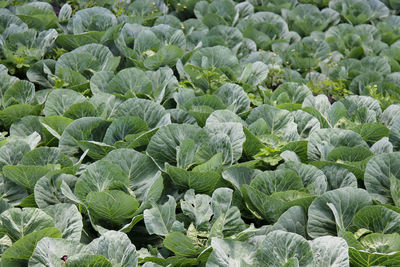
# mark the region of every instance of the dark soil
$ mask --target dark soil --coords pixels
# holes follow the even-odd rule
[[[52,5],[52,6],[57,16],[58,16],[61,8],[60,4],[56,2],[53,1],[49,3]]]
[[[273,91],[275,91],[282,83],[280,80],[277,84],[273,85],[272,84],[269,88]]]

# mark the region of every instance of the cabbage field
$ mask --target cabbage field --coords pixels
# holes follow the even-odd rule
[[[43,2],[24,0],[0,0],[0,267],[112,267],[198,266],[213,267],[345,267],[400,266],[400,0],[115,0],[50,0]]]

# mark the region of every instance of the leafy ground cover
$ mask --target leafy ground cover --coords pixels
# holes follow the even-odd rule
[[[399,0],[280,0],[214,1],[120,0],[31,2],[24,0],[0,1],[0,196],[0,242],[1,266],[227,266],[319,266],[400,266],[400,31]]]

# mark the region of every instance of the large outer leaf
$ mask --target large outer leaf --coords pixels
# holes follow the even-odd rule
[[[7,74],[8,70],[7,71],[0,74],[0,95],[3,97],[4,94],[7,89],[13,85],[11,84],[13,84],[19,80],[18,78],[11,76]],[[10,23],[13,21],[11,20],[10,20],[6,23]],[[2,105],[4,108],[4,103],[2,100]],[[4,18],[8,18],[2,16],[2,20]],[[22,24],[22,21],[21,22]]]
[[[151,139],[149,144],[147,148],[147,154],[160,164],[160,167],[164,168],[164,163],[177,164],[177,149],[181,144],[184,140],[188,140],[190,139],[194,141],[197,147],[203,143],[208,137],[207,133],[204,130],[197,126],[184,124],[171,124],[160,128],[157,132]]]
[[[362,238],[361,242],[365,249],[361,250],[351,247],[349,249],[350,258],[352,265],[358,267],[371,266],[398,266],[400,262],[400,253],[398,252],[400,248],[400,237],[398,233],[392,234],[382,234],[374,233]]]
[[[367,206],[358,211],[354,217],[352,224],[351,229],[355,232],[360,229],[366,229],[371,231],[375,233],[380,233],[385,234],[396,233],[400,232],[400,226],[398,222],[400,221],[400,213],[399,213],[384,206]]]
[[[333,24],[337,24],[340,20],[339,15],[336,11],[327,8],[320,11],[317,6],[309,4],[301,4],[290,10],[286,10],[282,11],[284,19],[288,21],[290,28],[291,29],[299,33],[300,35],[305,36],[310,35],[314,31],[322,31]]]
[[[116,188],[129,184],[129,178],[127,174],[117,165],[108,161],[103,160],[97,161],[89,166],[86,170],[80,177],[75,187],[75,194],[78,199],[84,202],[86,201],[86,196],[91,192],[101,192],[109,189]]]
[[[348,267],[349,263],[348,246],[345,240],[339,237],[323,236],[324,237],[319,237],[309,242],[313,251],[315,265],[319,267],[333,267],[337,266],[344,267]]]
[[[130,187],[134,192],[136,197],[140,202],[151,201],[156,201],[160,196],[163,189],[162,178],[157,166],[149,156],[131,149],[118,149],[109,153],[104,159],[112,162],[120,166],[128,175],[130,179]]]
[[[143,63],[145,67],[152,70],[156,70],[161,67],[164,66],[168,66],[172,67],[176,64],[177,60],[183,57],[184,56],[184,52],[180,47],[173,45],[165,45],[158,50],[156,54],[145,59]]]
[[[72,161],[67,157],[61,153],[60,152],[58,148],[50,147],[38,147],[26,153],[22,159],[20,163],[23,165],[30,165],[45,166],[49,164],[59,164],[63,167],[69,167],[73,165]]]
[[[352,96],[348,96],[339,102],[343,103],[347,110],[349,116],[351,116],[359,109],[363,107],[367,108],[367,110],[372,110],[375,114],[376,119],[379,119],[382,113],[382,111],[378,101],[372,97],[366,96],[350,95]]]
[[[57,169],[57,165],[50,165],[42,166],[31,165],[27,166],[22,165],[10,166],[4,166],[3,168],[4,176],[9,180],[25,188],[29,192],[33,192],[35,184],[40,178],[44,176],[48,173]]]
[[[47,3],[41,2],[30,2],[32,3],[27,3],[23,5],[16,8],[16,15],[22,19],[23,21],[27,23],[29,27],[33,28],[37,28],[39,30],[47,29],[51,27],[56,27],[57,18],[51,5]]]
[[[166,171],[169,175],[173,183],[180,188],[185,189],[194,189],[198,193],[206,193],[211,194],[221,179],[221,175],[214,171],[204,172],[187,171],[183,169],[178,168],[168,164],[166,164]]]
[[[241,76],[239,77],[240,82],[253,86],[261,85],[267,78],[269,73],[269,66],[268,66],[262,62],[258,61],[248,64],[246,64]],[[250,46],[251,44],[256,45],[255,43],[249,42]]]
[[[327,192],[313,201],[308,211],[308,222],[307,229],[310,236],[314,238],[326,235],[336,235],[339,228],[342,230],[346,230],[350,226],[354,216],[357,212],[359,210],[364,207],[372,204],[372,200],[368,193],[366,190],[346,187],[330,191]]]
[[[143,120],[138,117],[134,116],[129,116],[125,117],[120,117],[114,120],[108,128],[104,137],[104,143],[110,145],[114,145],[118,141],[124,141],[126,136],[132,134],[139,134],[148,130],[147,124]]]
[[[68,110],[70,106],[76,103],[84,102],[86,99],[84,96],[75,91],[67,89],[56,89],[58,90],[54,90],[49,94],[43,110],[45,115],[48,116],[58,115],[62,115]]]
[[[254,266],[255,262],[255,250],[251,245],[244,242],[229,240],[225,240],[213,237],[211,241],[211,246],[213,249],[208,259],[206,266],[209,267],[225,267],[236,266],[247,267]]]
[[[89,31],[102,31],[113,25],[117,23],[116,17],[108,9],[101,7],[93,7],[81,10],[76,13],[70,21],[70,25],[69,25],[72,29],[74,34],[82,33]]]
[[[280,216],[278,220],[273,226],[270,230],[280,230],[297,234],[302,236],[307,239],[307,216],[306,212],[304,208],[300,206],[293,206],[286,211]]]
[[[56,67],[56,76],[63,70],[68,69],[75,71],[81,74],[90,70],[94,71],[111,70],[115,69],[108,65],[113,57],[113,55],[107,47],[100,44],[92,43],[77,48],[70,52],[64,54],[57,60]]]
[[[389,10],[382,1],[374,0],[361,1],[355,0],[345,0],[347,1],[339,0],[334,0],[329,2],[329,7],[339,12],[344,19],[349,22],[355,25],[365,23],[375,18],[383,19],[389,15]]]
[[[180,232],[174,232],[167,235],[163,242],[164,246],[168,249],[174,252],[176,256],[191,257],[196,257],[199,253],[201,250],[197,249],[195,245],[191,239],[187,236]]]
[[[302,104],[304,100],[307,96],[312,95],[312,93],[309,88],[305,85],[301,85],[296,83],[291,82],[287,82],[279,86],[273,93],[271,98],[272,100],[277,102],[277,104],[288,103],[295,103]]]
[[[168,201],[161,205],[155,205],[150,209],[146,209],[144,212],[144,220],[148,234],[155,234],[163,236],[169,235],[168,234],[173,225],[175,221],[176,215],[175,217],[176,201],[172,196],[168,196]]]
[[[400,104],[393,104],[386,108],[382,114],[382,116],[380,121],[388,127],[390,128],[393,124],[400,114]]]
[[[210,68],[233,68],[237,66],[238,62],[237,58],[233,54],[229,48],[221,46],[210,47],[202,48],[196,51],[193,55],[191,59],[191,63],[199,67]],[[203,60],[204,57],[207,60]]]
[[[295,258],[298,260],[298,266],[314,266],[313,254],[310,246],[306,240],[301,236],[297,234],[277,230],[269,233],[259,247],[256,255],[258,262],[261,266],[266,266],[277,267],[286,266],[285,264]]]
[[[158,50],[160,46],[160,41],[157,37],[152,31],[147,29],[144,29],[138,33],[135,37],[134,46],[134,50],[140,54],[141,54],[147,50]]]
[[[345,147],[342,146],[334,148],[328,153],[326,160],[336,162],[359,162],[365,160],[374,155],[369,148],[361,146],[349,147]]]
[[[400,146],[400,119],[398,116],[394,121],[391,127],[390,126],[389,137],[390,145],[391,143],[394,147],[399,148]]]
[[[353,147],[358,145],[368,147],[367,145],[360,135],[352,131],[336,128],[329,129],[319,129],[315,131],[310,135],[308,145],[308,161],[326,160],[329,153],[333,149],[340,146]]]
[[[35,94],[35,88],[33,84],[32,83],[25,80],[21,80],[16,82],[4,92],[3,100],[7,106],[15,104],[35,104],[34,98]]]
[[[111,123],[100,118],[94,117],[88,117],[86,118],[81,118],[74,121],[66,127],[59,141],[59,147],[62,152],[68,155],[72,155],[76,154],[79,150],[79,146],[78,141],[94,141],[101,142],[103,139],[107,128]]]
[[[331,165],[323,168],[322,170],[325,175],[327,179],[328,185],[328,189],[331,190],[344,187],[350,187],[357,188],[357,179],[354,174],[345,168],[341,166],[337,165]]]
[[[229,110],[217,110],[213,112],[212,112],[206,121],[206,126],[207,124],[220,123],[229,123],[227,122],[235,123],[239,123],[243,125],[246,125],[246,123],[237,115],[231,111]]]
[[[222,176],[225,180],[229,181],[235,188],[240,190],[241,186],[244,184],[250,184],[251,182],[261,171],[260,171],[256,169],[252,169],[244,167],[237,166],[237,167],[233,166],[233,167],[227,169],[223,171]]]
[[[92,241],[85,250],[91,254],[104,255],[112,264],[112,266],[131,267],[136,267],[138,264],[138,260],[135,246],[131,242],[127,235],[123,233],[115,231],[109,231],[102,234],[102,236]]]
[[[226,108],[222,101],[217,96],[213,95],[204,95],[188,99],[183,106],[184,110],[187,110],[189,114],[193,116],[196,120],[199,126],[204,126],[206,121],[210,114],[216,110],[222,110]]]
[[[211,206],[214,214],[212,221],[212,226],[210,232],[210,237],[224,237],[233,235],[242,231],[246,228],[245,224],[241,217],[239,209],[235,206],[233,206],[233,191],[228,188],[217,188],[212,195]]]
[[[396,142],[390,141],[389,142],[389,138],[385,137],[383,137],[372,146],[371,145],[371,150],[374,154],[378,154],[389,153],[393,152],[393,147],[395,143]]]
[[[108,261],[106,257],[102,255],[93,255],[80,253],[69,258],[66,262],[65,267],[83,267],[81,266],[90,267],[111,267],[113,266],[110,261]]]
[[[61,116],[51,116],[47,117],[40,117],[41,125],[45,128],[44,133],[48,133],[49,137],[47,138],[52,139],[59,139],[66,127],[73,121],[72,119]]]
[[[248,111],[250,107],[250,100],[249,98],[243,89],[243,88],[238,85],[229,83],[227,83],[220,87],[215,93],[215,95],[219,97],[227,107],[227,109],[232,111],[238,114]]]
[[[181,199],[180,203],[183,214],[191,218],[194,222],[196,226],[200,226],[204,223],[208,222],[213,214],[210,203],[211,203],[211,197],[207,195],[203,194],[195,194],[194,190],[190,188],[185,194],[183,199]]]
[[[62,238],[76,241],[80,241],[83,228],[82,216],[78,209],[75,205],[71,204],[63,203],[59,203],[61,204],[52,205],[45,208],[44,212],[53,218],[54,224],[62,233]]]
[[[90,88],[92,92],[94,95],[98,95],[103,93],[106,92],[109,81],[115,77],[114,72],[108,71],[100,71],[98,72],[97,72],[91,77],[90,82]]]
[[[392,153],[387,153],[378,155],[374,157],[369,161],[365,170],[364,180],[367,191],[371,193],[373,197],[380,201],[384,203],[388,203],[395,202],[396,198],[391,194],[395,193],[393,186],[396,186],[396,182],[400,181],[400,152],[396,152]],[[396,202],[397,207],[400,203]]]
[[[9,248],[3,253],[2,258],[2,265],[9,267],[14,267],[27,266],[29,258],[31,257],[37,244],[42,238],[46,237],[57,238],[61,238],[61,232],[56,228],[52,227],[48,227],[36,232],[34,232],[17,241]]]
[[[264,218],[267,222],[276,222],[282,214],[288,209],[293,206],[301,206],[305,208],[309,208],[308,207],[315,197],[303,192],[291,190],[291,191],[278,192],[273,194],[269,196],[261,191],[251,186],[246,185],[242,185],[241,191],[248,207],[254,214],[260,218]]]
[[[25,116],[30,115],[38,115],[40,114],[41,106],[39,105],[20,104],[16,104],[8,107],[3,110],[0,111],[0,121],[5,127],[9,128],[11,124],[21,119]]]
[[[38,242],[34,251],[32,255],[29,260],[29,267],[59,266],[62,266],[64,262],[61,257],[68,256],[72,256],[80,253],[83,247],[78,241],[74,241],[62,239],[45,237]]]
[[[171,98],[173,93],[177,90],[178,86],[178,79],[174,75],[174,73],[172,69],[168,67],[162,67],[155,71],[146,71],[146,75],[150,78],[153,87],[152,96],[155,102],[160,103],[165,99]]]
[[[122,70],[115,76],[110,80],[105,90],[106,93],[115,94],[119,94],[123,96],[129,95],[134,96],[138,93],[149,95],[151,95],[152,90],[152,86],[151,81],[145,74],[142,70],[135,68],[128,68]]]
[[[170,124],[170,116],[161,105],[152,101],[144,99],[137,98],[133,98],[127,100],[118,106],[113,117],[132,116],[136,116],[144,120],[151,129],[165,125]]]
[[[123,102],[123,99],[117,98],[116,96],[104,93],[96,93],[90,98],[90,102],[96,109],[98,114],[100,118],[108,119],[113,116],[116,111],[117,107]]]
[[[87,151],[87,155],[94,160],[99,160],[101,159],[111,151],[114,150],[114,147],[110,145],[106,144],[102,142],[94,141],[90,140],[90,141],[83,140],[79,140],[78,142],[77,140],[78,147],[83,151]]]
[[[251,183],[251,186],[264,193],[270,195],[276,192],[281,192],[289,190],[299,190],[303,189],[303,185],[301,179],[294,171],[287,169],[280,169],[282,170],[270,171],[266,171],[257,175]]]
[[[68,4],[64,4],[61,8],[58,15],[58,19],[61,21],[65,21],[69,19],[71,17],[72,11],[72,7]]]
[[[290,123],[294,121],[293,115],[288,111],[279,109],[275,107],[264,104],[252,110],[252,111],[248,117],[246,122],[250,125],[261,119],[265,121],[268,133],[273,134],[279,133],[283,131]],[[251,125],[250,128],[251,130]]]
[[[243,145],[246,139],[244,134],[242,125],[240,123],[230,122],[225,123],[207,123],[205,128],[210,137],[210,138],[201,148],[198,154],[200,158],[207,160],[216,154],[222,153],[224,165],[231,165],[238,161],[242,157]]]
[[[307,188],[308,192],[313,194],[320,195],[327,191],[327,179],[323,172],[314,166],[301,163],[292,161],[288,161],[278,166],[278,169],[289,169],[297,173],[297,174],[302,180],[303,185]]]
[[[293,112],[292,113],[294,117],[294,121],[297,125],[297,131],[300,137],[303,138],[308,138],[310,134],[314,131],[318,129],[320,129],[321,125],[317,118],[306,112],[302,110],[297,110]]]
[[[97,116],[97,112],[94,106],[89,102],[85,101],[85,102],[76,103],[70,106],[69,108],[64,114],[65,117],[73,119],[78,119],[84,117],[93,117]]]
[[[128,223],[133,217],[139,205],[138,201],[130,195],[118,190],[105,190],[107,191],[95,192],[91,192],[87,195],[86,199],[88,206],[88,210],[93,221],[105,227],[121,226]]]
[[[0,168],[1,170],[3,166],[8,165],[16,165],[23,157],[23,155],[31,150],[28,144],[24,142],[19,142],[15,141],[13,142],[9,142],[6,144],[0,147]]]
[[[38,180],[34,187],[34,191],[35,201],[38,207],[43,209],[49,206],[54,205],[59,203],[68,202],[67,198],[63,195],[60,189],[60,185],[64,180],[72,188],[75,184],[78,177],[68,174],[58,174],[52,175],[44,176]]]
[[[10,137],[12,136],[16,138],[21,137],[19,138],[27,137],[34,133],[35,132],[40,135],[42,139],[41,141],[45,142],[46,136],[46,134],[42,131],[44,130],[41,124],[40,119],[42,119],[38,116],[29,115],[22,118],[18,121],[13,123],[10,127]]]
[[[295,233],[300,235],[306,238],[307,236],[306,230],[307,222],[307,216],[306,212],[304,208],[300,206],[293,206],[286,211],[279,217],[278,221],[274,224],[274,228],[277,229],[283,229],[289,232]]]
[[[305,98],[302,104],[303,109],[304,108],[306,107],[310,108],[314,108],[317,111],[322,115],[325,116],[328,110],[330,109],[331,105],[326,95],[322,94],[315,96],[309,96]]]
[[[4,202],[7,202],[12,205],[20,205],[24,198],[25,198],[29,195],[28,194],[24,188],[15,184],[15,183],[5,180],[3,180],[2,183],[1,187],[1,191],[2,197]]]
[[[53,227],[54,225],[53,219],[43,211],[39,209],[33,208],[25,208],[21,209],[17,208],[13,208],[7,210],[0,215],[0,225],[1,233],[5,234],[14,242],[29,234],[43,229],[49,227]]]

